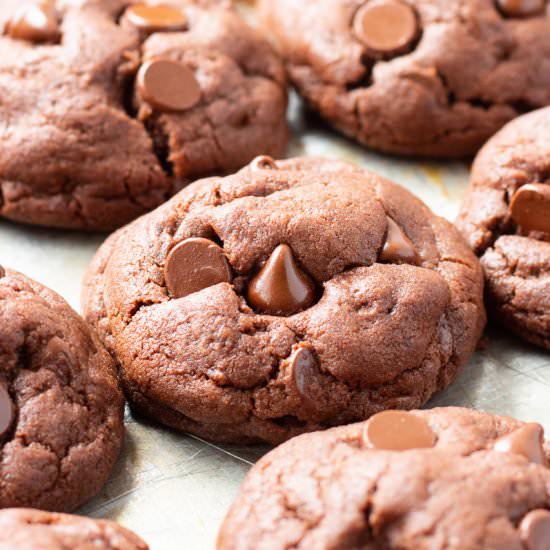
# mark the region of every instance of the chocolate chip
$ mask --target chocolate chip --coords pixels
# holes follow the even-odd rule
[[[311,387],[318,374],[318,369],[315,357],[311,350],[305,347],[298,347],[291,355],[289,361],[289,366],[291,370],[295,386],[297,391],[307,404],[314,405],[314,397],[311,393]]]
[[[368,447],[381,450],[405,450],[421,448],[429,448],[434,446],[436,440],[436,436],[426,421],[420,417],[405,411],[391,410],[389,411],[384,411],[373,416],[366,425],[363,432],[363,442]]]
[[[519,188],[512,198],[510,206],[511,215],[514,221],[525,231],[538,231],[550,233],[550,184],[528,184]]]
[[[391,218],[387,217],[387,232],[386,241],[379,258],[381,262],[404,263],[416,265],[420,264],[420,259],[411,241]]]
[[[8,392],[2,383],[0,385],[0,438],[4,437],[9,430],[13,422],[14,418],[14,407],[13,402]]]
[[[172,6],[164,5],[159,5],[136,4],[129,7],[125,13],[129,22],[140,29],[148,32],[163,31],[172,31],[185,30],[187,27],[187,18],[182,11]]]
[[[201,95],[200,87],[192,71],[183,64],[169,60],[151,60],[142,65],[137,76],[138,89],[143,99],[149,103],[155,109],[173,111],[184,111],[194,106],[200,101]]]
[[[527,550],[548,550],[550,547],[550,511],[543,509],[539,509],[530,512],[523,518],[519,526],[520,536]]]
[[[6,272],[3,266],[0,265],[0,278],[1,278],[5,277],[6,273]]]
[[[23,40],[35,43],[52,42],[57,42],[60,36],[60,32],[55,10],[52,2],[47,1],[43,1],[21,7],[6,24],[5,29],[5,33],[12,38]]]
[[[512,17],[526,17],[539,15],[545,12],[545,0],[496,0],[497,7],[505,16]]]
[[[253,170],[273,170],[277,168],[275,161],[270,157],[265,155],[257,157],[251,162],[250,167]]]
[[[493,446],[494,450],[505,453],[512,453],[525,456],[530,462],[544,465],[546,461],[543,447],[544,433],[543,427],[537,423],[528,423],[511,433],[496,440]]]
[[[217,284],[232,281],[232,271],[222,248],[210,240],[203,238],[190,238],[181,242],[171,250],[167,258],[164,271],[166,284],[168,289],[173,297],[180,298]]]
[[[291,315],[309,307],[315,301],[315,285],[312,281],[296,264],[291,248],[287,244],[282,244],[275,249],[262,269],[250,282],[247,295],[249,303],[256,309],[264,313],[275,315]]]
[[[372,53],[385,55],[392,54],[405,53],[416,39],[418,32],[418,26],[416,14],[411,6],[399,0],[371,0],[362,5],[356,13],[353,22],[353,29],[356,36]]]

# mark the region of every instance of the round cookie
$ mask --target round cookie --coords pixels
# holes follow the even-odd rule
[[[55,511],[71,511],[96,494],[105,483],[119,454],[123,438],[123,397],[119,388],[113,361],[95,334],[58,294],[16,272],[0,268],[0,508],[15,507],[31,507]]]
[[[476,158],[472,172],[470,186],[464,201],[457,223],[474,251],[480,258],[485,273],[488,308],[496,319],[527,340],[550,350],[550,107],[519,117],[509,124],[488,142]]]
[[[260,7],[266,30],[272,33],[285,59],[291,80],[308,105],[341,132],[372,148],[385,152],[428,157],[463,157],[473,155],[491,135],[511,119],[526,111],[550,104],[548,69],[550,65],[550,16],[547,12],[545,0],[302,0],[261,0]]]
[[[288,136],[286,117],[287,92],[283,65],[268,43],[221,0],[168,0],[155,6],[128,0],[1,0],[0,9],[0,118],[2,122],[2,147],[0,151],[0,217],[39,225],[109,231],[152,209],[197,177],[234,171],[251,161],[258,153],[283,154]]]
[[[154,212],[114,234],[103,245],[89,269],[83,288],[83,310],[120,364],[120,371],[129,400],[135,409],[171,427],[219,441],[276,443],[302,432],[363,419],[385,408],[415,408],[453,381],[474,350],[486,320],[482,300],[482,273],[478,262],[454,227],[434,214],[406,190],[382,178],[347,163],[313,158],[276,162],[263,156],[233,176],[197,181]]]
[[[95,520],[83,517],[47,512],[31,509],[9,509],[0,511],[0,549],[5,550],[84,550],[88,549],[101,550],[149,550],[148,545],[133,533],[119,525],[113,522],[102,520]]]
[[[365,422],[297,437],[267,454],[250,471],[222,526],[218,539],[217,550],[337,549],[432,550],[546,550],[550,541],[550,447],[543,439],[543,426],[460,408],[440,408],[427,411],[384,411]]]

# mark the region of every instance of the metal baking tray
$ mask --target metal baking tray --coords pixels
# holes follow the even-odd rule
[[[251,466],[269,448],[257,447],[220,446],[136,420],[127,412],[127,435],[122,455],[108,483],[99,494],[78,512],[86,515],[118,521],[142,536],[154,550],[214,548],[218,528],[244,477]],[[550,431],[550,410],[548,397],[550,390],[550,354],[526,344],[498,328],[490,327],[487,332],[488,340],[482,350],[476,353],[460,377],[449,389],[435,397],[427,406],[458,405],[540,422]],[[289,112],[294,134],[287,156],[304,155],[325,156],[349,160],[400,183],[425,201],[438,214],[453,221],[468,180],[468,165],[459,162],[447,163],[420,162],[384,156],[368,151],[331,131],[320,122],[306,115],[299,100],[292,96]],[[20,271],[52,288],[65,297],[74,308],[79,310],[80,283],[87,265],[105,236],[31,228],[0,220],[0,263]]]

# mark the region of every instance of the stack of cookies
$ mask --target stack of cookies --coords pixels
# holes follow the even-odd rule
[[[0,217],[19,223],[70,230],[112,231],[89,266],[82,286],[82,318],[56,293],[6,266],[0,271],[0,549],[148,549],[146,542],[116,523],[71,515],[106,484],[124,443],[124,402],[135,416],[217,443],[279,445],[253,467],[219,531],[217,550],[309,549],[418,550],[550,550],[550,449],[542,425],[457,407],[417,410],[454,382],[475,352],[489,318],[542,349],[550,349],[550,9],[544,0],[263,0],[255,8],[255,29],[227,0],[2,0],[0,11],[0,120],[3,138],[0,153]],[[303,98],[304,105],[339,131],[367,147],[389,154],[445,159],[477,157],[456,226],[435,214],[406,188],[343,160],[315,157],[284,158],[290,133],[287,118],[288,84]]]

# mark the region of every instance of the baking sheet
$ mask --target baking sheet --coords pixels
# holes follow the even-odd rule
[[[80,510],[82,514],[119,521],[143,537],[153,550],[214,548],[218,528],[248,469],[268,448],[262,447],[219,446],[136,420],[127,412],[127,436],[122,455],[110,480],[98,496]],[[550,430],[550,408],[548,404],[550,381],[550,355],[524,343],[498,329],[490,328],[487,346],[475,355],[457,382],[430,402],[428,406],[455,405],[471,407],[499,414],[507,414],[525,420],[537,420]],[[315,119],[305,116],[299,101],[293,96],[289,112],[295,133],[288,155],[321,155],[350,160],[390,178],[406,187],[422,199],[438,214],[453,220],[468,180],[468,167],[462,163],[433,163],[396,159],[369,152],[332,132]],[[60,293],[79,311],[80,282],[87,265],[105,236],[30,228],[0,221],[0,263],[23,272]]]

